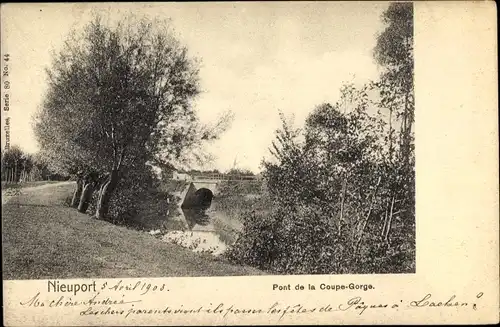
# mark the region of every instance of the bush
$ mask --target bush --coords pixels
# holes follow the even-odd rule
[[[234,181],[228,180],[230,181],[225,181],[221,182],[218,186],[219,196],[221,197],[225,197],[233,195],[258,194],[261,194],[264,186],[263,182],[259,180],[239,181],[238,180]]]
[[[306,121],[303,140],[299,140],[300,131],[293,129],[283,118],[283,128],[277,132],[277,140],[273,144],[275,162],[264,162],[263,174],[269,194],[268,203],[254,203],[253,207],[268,207],[265,212],[247,211],[243,214],[244,228],[238,239],[226,255],[232,261],[286,274],[383,273],[415,272],[415,229],[413,152],[408,163],[401,162],[392,157],[387,159],[387,148],[379,145],[384,142],[383,122],[365,114],[365,97],[361,97],[361,104],[349,113],[339,112],[338,106],[322,105],[310,114]]]
[[[285,207],[276,205],[268,212],[248,211],[244,213],[244,225],[243,229],[234,245],[229,248],[225,255],[232,262],[254,266],[260,269],[286,274],[324,274],[367,273],[409,273],[415,271],[415,261],[414,243],[409,235],[394,235],[391,244],[387,243],[373,231],[366,231],[358,250],[356,249],[357,239],[352,237],[355,227],[344,225],[344,232],[339,234],[335,219],[330,212],[325,211],[323,206],[315,206]]]
[[[345,265],[344,262],[347,257],[347,248],[343,246],[337,236],[335,227],[332,220],[324,213],[322,208],[311,206],[302,206],[298,208],[279,206],[273,206],[274,209],[269,212],[259,212],[251,211],[246,213],[244,224],[244,228],[235,244],[229,249],[226,255],[229,260],[258,267],[262,269],[289,274],[323,274],[340,273]]]

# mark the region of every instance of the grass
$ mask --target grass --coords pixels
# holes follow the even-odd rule
[[[2,212],[3,228],[3,279],[85,278],[115,278],[138,277],[253,275],[265,273],[257,269],[230,264],[223,259],[194,253],[177,245],[165,243],[145,233],[93,219],[88,216],[64,205],[64,201],[72,191],[73,185],[55,185],[43,190],[32,190],[13,198],[3,206]]]

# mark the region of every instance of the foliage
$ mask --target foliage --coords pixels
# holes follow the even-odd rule
[[[400,130],[398,143],[400,147],[400,158],[407,165],[409,165],[412,139],[412,125],[414,121],[414,83],[413,79],[414,71],[413,42],[413,5],[411,2],[391,3],[382,18],[386,26],[385,30],[377,37],[377,43],[373,53],[376,60],[382,68],[382,73],[379,80],[375,83],[379,91],[380,101],[380,105],[389,111],[392,124],[392,117],[399,119]]]
[[[2,158],[1,156],[2,167],[14,167],[17,163],[21,161],[25,154],[24,153],[20,147],[18,146],[13,145],[8,149],[4,151],[2,151]]]
[[[248,211],[245,216],[243,233],[227,255],[231,260],[282,273],[306,274],[355,273],[398,273],[415,271],[414,153],[412,125],[413,119],[413,57],[412,4],[398,3],[390,5],[382,18],[388,25],[379,37],[374,53],[376,60],[384,67],[380,79],[359,88],[352,84],[342,86],[340,100],[332,105],[327,103],[317,106],[309,115],[302,130],[297,129],[281,114],[282,127],[278,129],[271,150],[275,159],[263,162],[263,174],[269,194],[267,211]]]
[[[229,175],[241,175],[250,176],[254,176],[254,173],[251,171],[247,169],[237,168],[231,168],[224,174]]]
[[[96,208],[96,217],[123,216],[122,212],[131,208],[132,202],[137,201],[134,191],[140,196],[145,182],[142,177],[149,172],[148,165],[170,166],[175,162],[194,160],[206,160],[208,156],[192,150],[199,149],[200,145],[216,138],[229,124],[231,115],[225,115],[213,126],[201,124],[191,103],[199,93],[198,72],[198,61],[190,57],[187,50],[177,39],[168,21],[157,19],[141,19],[131,16],[114,24],[107,22],[102,16],[96,15],[82,31],[73,31],[68,37],[62,50],[54,55],[53,63],[47,71],[48,79],[48,90],[43,103],[35,118],[34,129],[43,154],[51,164],[60,170],[72,174],[78,173],[80,177],[93,173],[100,179],[91,179],[99,193],[93,196]],[[82,200],[87,192],[93,193],[92,189],[82,192]],[[114,205],[123,207],[117,211],[112,209]]]
[[[250,211],[246,213],[243,233],[228,254],[232,260],[283,273],[320,273],[407,272],[412,268],[412,256],[404,257],[399,245],[390,245],[395,240],[386,241],[381,229],[387,209],[386,204],[389,198],[394,171],[388,170],[384,161],[383,133],[384,122],[367,115],[361,103],[346,115],[337,110],[338,106],[322,105],[310,114],[306,122],[303,141],[298,140],[298,130],[293,130],[285,120],[273,147],[277,162],[264,162],[264,176],[269,192],[270,210],[260,212]],[[414,231],[414,224],[393,223],[393,232]]]
[[[160,22],[150,22],[145,20],[122,22],[113,27],[106,26],[98,15],[81,34],[75,33],[66,41],[65,48],[55,57],[52,67],[48,70],[49,90],[35,126],[41,146],[72,160],[80,160],[98,170],[108,171],[132,163],[146,151],[155,153],[169,145],[180,147],[183,130],[192,128],[193,124],[185,125],[185,121],[196,121],[189,101],[198,93],[197,69],[187,55],[186,49],[179,44]],[[52,133],[58,133],[58,140],[48,139]],[[171,128],[164,127],[171,124]]]
[[[1,167],[2,165],[2,180],[6,180],[18,182],[21,181],[21,177],[23,173],[30,176],[30,182],[53,179],[51,180],[59,180],[66,179],[69,175],[50,169],[43,157],[38,153],[33,154],[25,152],[18,145],[14,145],[2,152]]]
[[[261,196],[263,192],[265,192],[264,188],[265,186],[263,182],[258,180],[249,180],[245,181],[235,180],[225,180],[220,182],[217,186],[218,192],[218,198],[225,198],[233,196],[240,197],[248,197],[252,195]]]
[[[154,189],[159,185],[151,169],[146,167],[136,167],[138,168],[126,171],[121,179],[114,195],[110,202],[109,215],[105,218],[114,224],[127,225],[136,219],[136,217],[140,212],[143,205],[153,202]],[[89,210],[89,214],[93,215],[96,211],[96,207],[99,194],[94,192]]]

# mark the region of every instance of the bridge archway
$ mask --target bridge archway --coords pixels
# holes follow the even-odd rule
[[[180,208],[187,209],[207,209],[211,206],[212,200],[214,196],[212,190],[203,187],[195,190],[193,188],[186,196]]]
[[[199,188],[193,195],[197,198],[198,202],[197,204],[204,208],[204,207],[208,208],[211,204],[214,196],[213,192],[209,189],[205,188]]]

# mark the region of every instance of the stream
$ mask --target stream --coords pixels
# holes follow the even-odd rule
[[[199,253],[209,253],[216,256],[224,253],[227,249],[237,238],[238,231],[242,229],[242,224],[235,219],[232,219],[221,212],[218,212],[213,204],[210,208],[196,208],[184,209],[180,208],[175,212],[170,213],[161,230],[153,230],[148,233],[166,242],[179,245]]]

